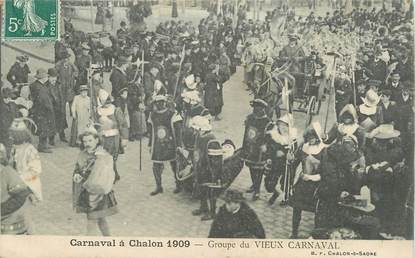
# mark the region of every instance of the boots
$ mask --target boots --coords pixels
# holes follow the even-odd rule
[[[174,191],[172,192],[175,194],[177,194],[181,192],[182,191],[182,187],[179,182],[176,182],[176,187]]]
[[[268,201],[268,203],[270,206],[274,204],[279,195],[278,192],[275,191]]]
[[[153,166],[153,172],[155,179],[156,185],[156,189],[152,192],[149,194],[152,196],[154,196],[160,193],[163,193],[162,183],[161,176],[162,171],[158,168],[154,168]]]

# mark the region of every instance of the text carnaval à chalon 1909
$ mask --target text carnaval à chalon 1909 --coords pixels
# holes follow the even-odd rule
[[[339,243],[334,241],[312,241],[303,240],[299,241],[293,240],[288,241],[280,240],[265,240],[243,241],[209,240],[206,245],[210,248],[232,249],[239,248],[258,248],[269,249],[267,248],[275,249],[279,248],[298,249],[333,250],[340,249]],[[179,248],[186,248],[192,246],[204,246],[204,244],[198,243],[192,243],[188,240],[166,240],[162,241],[148,240],[138,240],[134,239],[126,240],[84,240],[70,239],[70,246],[99,247],[122,247],[126,246],[133,247],[140,247],[147,248],[145,247],[156,248],[168,247]]]

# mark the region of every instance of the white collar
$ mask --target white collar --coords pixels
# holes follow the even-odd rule
[[[361,104],[359,107],[360,114],[361,113],[365,115],[372,115],[376,113],[377,107],[378,106],[374,106],[370,107],[364,104]]]
[[[99,107],[97,113],[101,116],[109,116],[113,114],[114,114],[115,110],[115,106],[112,104],[108,104],[110,105],[107,105]]]
[[[326,146],[325,144],[321,142],[317,145],[309,145],[309,143],[305,143],[302,148],[303,152],[309,155],[316,155],[320,153]]]
[[[240,206],[231,214],[237,214],[235,213],[239,212],[240,208],[242,207]]]

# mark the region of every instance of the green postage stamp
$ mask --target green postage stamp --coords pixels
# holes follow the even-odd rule
[[[60,6],[59,4],[60,0],[5,0],[3,7],[3,39],[8,40],[57,40],[59,37],[59,22]]]

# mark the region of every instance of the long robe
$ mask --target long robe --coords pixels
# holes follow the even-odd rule
[[[73,146],[75,145],[78,139],[79,135],[81,135],[84,131],[89,123],[90,117],[90,99],[88,96],[84,97],[80,95],[76,95],[74,99],[71,108],[72,114],[74,118],[72,123],[71,138],[70,145]]]

